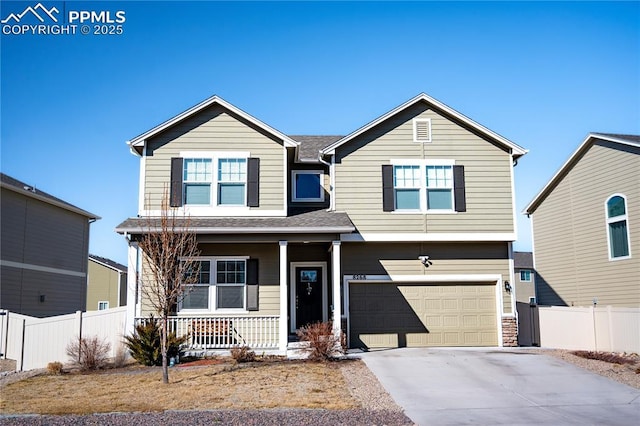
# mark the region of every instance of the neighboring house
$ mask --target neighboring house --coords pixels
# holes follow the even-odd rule
[[[533,252],[516,252],[514,254],[514,265],[515,275],[514,279],[515,287],[516,301],[522,303],[530,304],[535,304],[536,300],[535,285],[535,271],[533,263]]]
[[[87,267],[90,224],[99,217],[5,174],[1,174],[1,243],[0,308],[27,315],[41,317],[64,314],[86,310]]]
[[[596,303],[601,306],[640,307],[640,136],[591,133],[526,208],[524,213],[531,217],[532,222],[537,289],[536,293],[539,305],[590,306]]]
[[[512,243],[515,239],[514,163],[528,151],[480,125],[429,96],[421,94],[346,136],[287,136],[218,97],[212,97],[127,142],[133,154],[140,156],[140,189],[138,217],[126,220],[115,229],[129,238],[130,250],[129,285],[130,316],[141,318],[148,314],[135,278],[141,263],[136,241],[160,211],[163,194],[170,188],[170,203],[179,215],[189,215],[200,245],[200,281],[179,305],[172,326],[181,333],[190,333],[192,347],[222,347],[235,343],[286,350],[288,338],[300,327],[316,321],[330,321],[347,332],[350,347],[447,346],[499,346],[516,344],[515,302],[505,283],[513,280]],[[231,340],[218,336],[231,333]]]
[[[127,289],[127,266],[121,264],[106,258],[90,254],[89,255],[87,290],[87,311],[108,309],[126,305]]]

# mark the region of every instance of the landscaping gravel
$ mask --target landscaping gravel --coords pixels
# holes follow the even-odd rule
[[[363,409],[349,410],[288,410],[276,409],[274,410],[210,410],[188,411],[169,411],[158,413],[119,413],[99,414],[78,416],[74,415],[56,416],[38,416],[0,417],[0,424],[7,425],[44,425],[59,426],[92,425],[118,425],[154,426],[160,424],[203,426],[215,424],[248,426],[257,425],[281,425],[285,426],[312,425],[407,425],[413,424],[402,412],[382,410],[367,410]]]

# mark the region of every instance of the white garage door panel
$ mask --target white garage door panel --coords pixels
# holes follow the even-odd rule
[[[350,300],[351,346],[372,348],[405,346],[412,347],[437,346],[497,346],[497,329],[495,291],[495,284],[467,283],[442,284],[366,283],[351,283],[350,288]]]

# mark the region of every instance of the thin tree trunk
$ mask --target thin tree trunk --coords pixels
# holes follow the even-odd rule
[[[163,325],[161,335],[161,345],[162,361],[163,383],[168,385],[169,381],[168,367],[167,356],[167,346],[168,334],[167,330],[168,324],[168,319],[165,314],[163,317]]]

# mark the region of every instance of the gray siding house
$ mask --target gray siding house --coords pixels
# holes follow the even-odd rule
[[[533,262],[533,252],[514,252],[514,265],[515,273],[514,282],[515,286],[516,302],[529,304],[531,303],[535,304],[536,300],[535,285],[536,279],[536,275]]]
[[[543,305],[576,306],[591,306],[594,302],[601,306],[640,307],[640,136],[628,135],[591,133],[526,208],[523,212],[530,216],[532,221],[538,304]]]
[[[0,308],[30,316],[43,317],[71,313],[79,310],[84,311],[86,307],[87,267],[90,224],[99,217],[9,176],[1,173],[1,211]]]
[[[423,93],[345,136],[287,136],[218,97],[212,97],[127,142],[133,154],[140,158],[140,193],[138,217],[127,219],[115,229],[129,240],[129,317],[142,318],[148,313],[135,277],[144,271],[144,256],[137,250],[137,240],[159,215],[163,196],[169,191],[171,208],[179,217],[188,216],[199,240],[201,273],[200,281],[176,308],[172,326],[179,332],[190,334],[194,348],[228,347],[240,341],[251,346],[286,350],[289,337],[299,328],[315,321],[332,321],[334,328],[346,331],[349,346],[365,348],[416,346],[499,346],[516,344],[515,300],[505,284],[513,281],[514,271],[512,243],[516,238],[513,188],[514,162],[528,151]]]

